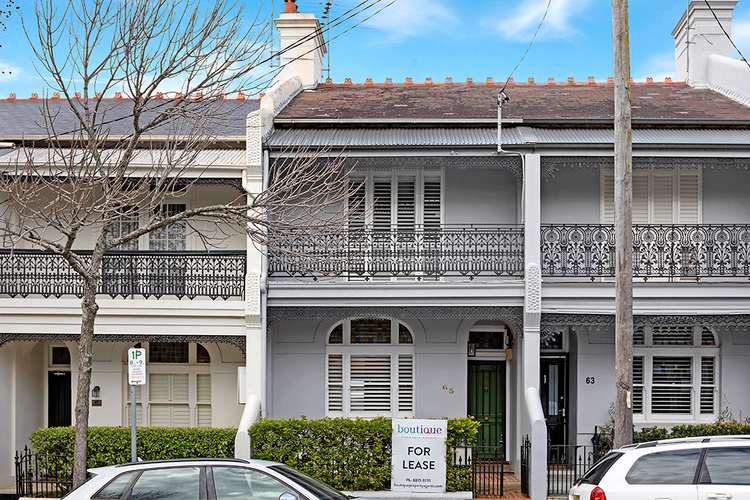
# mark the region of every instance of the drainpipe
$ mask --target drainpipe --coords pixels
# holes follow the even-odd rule
[[[264,347],[264,353],[262,357],[264,380],[261,390],[263,404],[261,409],[263,418],[267,415],[268,400],[267,395],[268,380],[267,375],[268,371],[267,348],[268,343],[267,338],[267,305],[268,283],[268,250],[267,245],[262,248],[261,257],[260,298],[260,313],[261,333],[262,343]],[[262,191],[268,189],[270,181],[270,160],[268,150],[263,151],[262,170]]]

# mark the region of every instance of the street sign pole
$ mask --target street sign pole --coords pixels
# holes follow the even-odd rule
[[[131,462],[137,462],[137,451],[136,422],[137,418],[136,407],[136,385],[132,384],[130,386],[130,419],[131,441]]]
[[[130,388],[130,418],[131,440],[131,462],[137,462],[137,436],[136,431],[137,417],[136,386],[146,384],[146,354],[145,349],[139,348],[132,348],[128,350],[128,381]]]

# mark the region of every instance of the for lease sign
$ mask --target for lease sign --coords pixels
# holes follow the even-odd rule
[[[427,493],[441,493],[446,491],[446,454],[447,420],[419,419],[392,419],[392,474],[391,489],[396,492]]]

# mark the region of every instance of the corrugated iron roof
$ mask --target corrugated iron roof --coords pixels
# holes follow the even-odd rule
[[[8,165],[23,164],[31,161],[36,165],[51,165],[74,161],[76,157],[71,155],[72,151],[68,149],[30,148],[19,148],[10,150],[0,150],[0,165]],[[243,167],[246,163],[246,151],[242,149],[218,149],[216,150],[205,150],[198,152],[191,166],[200,167]],[[167,161],[168,158],[164,152],[157,149],[152,150],[137,150],[130,164],[134,167],[148,167],[152,165]],[[113,161],[119,156],[121,150],[102,150],[102,156]]]
[[[354,129],[325,128],[304,129],[277,129],[270,137],[268,143],[270,147],[277,149],[292,147],[382,148],[435,147],[484,147],[497,145],[497,130],[493,128],[361,128]],[[750,146],[750,130],[732,129],[635,129],[633,135],[634,145],[711,145]],[[503,145],[518,146],[532,144],[567,145],[605,145],[613,143],[613,129],[584,129],[578,128],[552,129],[516,126],[503,128]]]
[[[55,134],[65,136],[77,130],[81,125],[65,99],[32,99],[20,100],[8,99],[0,101],[0,141],[47,137],[49,133],[45,124],[45,116],[53,117]],[[259,108],[259,100],[243,99],[245,100],[225,99],[220,101],[194,101],[190,107],[190,112],[197,116],[211,116],[210,120],[201,120],[201,125],[209,129],[204,132],[217,137],[233,137],[243,138],[246,134],[246,116]],[[132,134],[132,123],[129,118],[132,114],[132,100],[125,99],[105,99],[101,101],[100,119],[112,138]],[[183,123],[189,118],[177,118],[169,124],[157,127],[144,135],[149,136],[168,136],[179,135],[190,127]],[[162,111],[170,106],[170,100],[154,100],[153,104],[154,110],[144,112],[142,124],[156,113],[155,108],[160,105]]]

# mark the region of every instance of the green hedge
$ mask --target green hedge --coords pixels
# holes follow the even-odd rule
[[[676,425],[670,429],[659,427],[646,427],[635,433],[634,438],[634,442],[644,442],[657,440],[718,435],[745,435],[750,434],[750,423],[728,422],[719,422],[717,423],[680,425]]]
[[[144,460],[158,460],[180,458],[234,457],[234,440],[237,430],[229,428],[137,428],[138,456]],[[88,437],[88,455],[87,464],[89,468],[128,462],[130,458],[130,429],[122,427],[90,427]],[[58,427],[56,428],[40,429],[32,433],[31,438],[32,449],[37,453],[59,457],[65,457],[68,467],[72,466],[72,460],[74,448],[74,427]]]
[[[302,418],[286,420],[263,420],[252,427],[250,433],[254,458],[276,461],[287,464],[338,489],[351,491],[386,490],[390,488],[391,464],[391,421],[385,418],[365,419],[329,419],[309,420]],[[452,466],[452,445],[461,442],[472,442],[477,434],[480,423],[471,418],[448,420],[447,452],[448,456],[447,487],[449,491],[466,491],[471,489],[470,471],[466,468]]]

